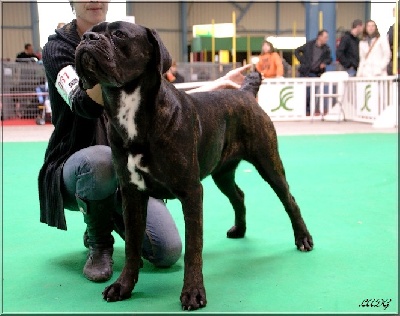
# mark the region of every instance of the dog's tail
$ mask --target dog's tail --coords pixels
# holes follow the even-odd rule
[[[247,91],[251,93],[256,97],[260,87],[262,80],[261,74],[259,72],[255,71],[253,71],[246,76],[240,90]]]

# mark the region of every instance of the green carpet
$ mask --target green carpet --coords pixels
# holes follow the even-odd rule
[[[230,240],[225,237],[233,222],[233,212],[227,200],[208,177],[204,182],[204,274],[208,305],[198,312],[329,313],[394,313],[398,310],[398,139],[396,134],[354,134],[317,136],[279,136],[280,151],[292,193],[296,198],[315,243],[315,250],[309,253],[296,251],[290,222],[280,202],[270,187],[261,178],[250,163],[242,163],[237,170],[237,182],[246,194],[248,226],[246,238],[239,240]],[[3,202],[2,249],[3,257],[2,308],[4,313],[118,312],[180,312],[179,298],[183,277],[183,256],[171,269],[156,269],[146,261],[132,298],[122,302],[108,303],[102,300],[101,293],[105,286],[111,283],[97,284],[88,281],[81,275],[87,252],[82,243],[84,224],[81,213],[66,212],[68,231],[60,231],[39,222],[39,204],[37,194],[37,175],[46,145],[42,142],[32,143],[3,143]],[[113,281],[117,278],[124,264],[124,241],[116,237]],[[183,237],[184,227],[180,203],[174,200],[167,203]],[[390,299],[389,306],[361,306],[365,299]]]

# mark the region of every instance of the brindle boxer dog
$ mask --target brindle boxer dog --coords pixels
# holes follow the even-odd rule
[[[184,283],[180,298],[182,309],[194,310],[205,306],[207,302],[202,273],[203,224],[203,193],[202,180],[210,174],[216,185],[230,200],[235,214],[234,226],[226,233],[229,238],[243,238],[246,230],[244,195],[235,182],[235,171],[240,161],[245,160],[253,164],[261,176],[273,189],[281,201],[291,221],[294,232],[295,244],[300,251],[311,251],[313,246],[312,238],[304,222],[297,204],[289,189],[284,170],[278,151],[276,131],[270,119],[258,104],[255,97],[262,79],[256,71],[248,75],[241,89],[227,89],[189,94],[178,90],[163,78],[163,73],[170,68],[171,57],[155,31],[138,25],[125,22],[104,23],[97,25],[85,33],[76,53],[76,68],[84,89],[92,88],[96,84],[101,83],[104,102],[104,108],[109,119],[109,137],[115,166],[121,190],[125,228],[125,245],[126,261],[122,272],[118,279],[104,290],[103,296],[106,301],[116,301],[129,298],[138,279],[141,257],[142,238],[145,227],[147,202],[150,196],[163,199],[178,198],[182,205],[185,223]]]

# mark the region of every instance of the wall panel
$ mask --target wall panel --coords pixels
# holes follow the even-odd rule
[[[180,55],[181,49],[180,8],[181,4],[177,2],[149,2],[139,1],[130,3],[133,10],[130,14],[134,15],[137,23],[157,30],[174,59]],[[17,53],[23,50],[23,45],[27,42],[32,42],[30,2],[2,2],[2,29],[3,58],[9,58],[14,59]],[[237,6],[245,8],[249,2],[239,2],[235,4],[228,2],[194,2],[187,2],[187,23],[188,39],[189,45],[192,38],[192,25],[197,24],[210,24],[212,19],[217,23],[232,23],[232,14],[234,10],[238,19],[241,13]],[[244,36],[248,34],[255,36],[265,36],[274,35],[277,20],[276,11],[277,2],[253,2],[237,24],[237,36]],[[281,35],[291,35],[293,31],[293,23],[296,22],[297,36],[304,36],[305,26],[305,5],[301,2],[280,2],[279,30]],[[357,18],[364,20],[365,10],[365,2],[337,2],[337,26],[338,30],[349,29],[352,21]]]
[[[24,50],[24,43],[32,43],[31,17],[30,10],[30,2],[24,2],[20,3],[12,2],[1,2],[2,10],[2,58],[14,60],[17,54],[18,53]]]
[[[305,5],[299,2],[295,3],[280,3],[280,28],[282,36],[291,36],[293,33],[294,25],[296,28],[296,32],[297,36],[305,36]]]
[[[365,3],[348,2],[344,3],[344,2],[337,3],[337,10],[336,29],[343,29],[350,30],[352,21],[356,19],[361,19],[365,23]]]
[[[167,2],[160,2],[156,3],[133,3],[133,10],[132,14],[135,16],[135,23],[143,25],[147,27],[159,29],[171,29],[178,30],[180,25],[179,3],[175,2],[171,3]]]

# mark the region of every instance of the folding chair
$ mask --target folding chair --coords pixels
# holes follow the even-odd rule
[[[324,120],[325,111],[320,109],[324,106],[324,99],[335,99],[336,97],[336,102],[328,112],[335,106],[338,106],[337,110],[338,112],[338,123],[341,119],[341,115],[343,115],[343,120],[345,120],[345,114],[342,105],[345,99],[346,90],[346,83],[349,77],[348,73],[345,71],[327,71],[321,75],[320,80],[319,88],[319,92],[315,94],[316,99],[319,99],[318,105],[319,104],[321,116],[321,120]],[[324,87],[327,83],[328,84],[332,85],[332,91],[334,86],[336,86],[336,92],[326,93]],[[314,118],[315,110],[312,113],[312,119]]]

